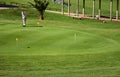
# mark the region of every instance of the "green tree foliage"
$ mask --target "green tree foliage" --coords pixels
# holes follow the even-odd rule
[[[49,4],[49,2],[45,0],[34,0],[34,3],[29,2],[32,6],[38,10],[40,15],[40,20],[44,20],[44,14],[45,10]]]

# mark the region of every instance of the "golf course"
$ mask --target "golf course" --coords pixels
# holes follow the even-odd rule
[[[38,16],[39,14],[37,10],[30,7],[30,8],[5,9],[0,9],[0,77],[120,77],[120,22],[110,21],[106,21],[104,22],[99,20],[91,19],[74,19],[71,17],[59,14],[47,12],[45,12],[44,17],[45,19],[40,21]],[[22,27],[22,20],[21,13],[22,9],[26,11],[27,18],[26,27]],[[18,1],[12,0],[6,0],[7,3],[14,2],[24,3],[28,4],[28,1],[34,1],[32,0],[22,0]],[[50,3],[48,6],[48,10],[56,10],[56,7],[53,7],[52,4],[55,4],[50,1]],[[108,11],[106,7],[105,7],[103,11],[103,15],[110,15],[106,13]],[[87,11],[88,15],[90,15],[90,10]],[[74,0],[71,1],[75,4]],[[89,5],[86,6],[90,8],[91,9],[93,9],[88,6]],[[56,6],[59,8],[60,5]],[[0,0],[0,1],[4,1],[5,0]],[[106,0],[104,1],[108,1],[110,0]],[[114,15],[115,11],[113,11]],[[70,9],[73,10],[75,9]]]

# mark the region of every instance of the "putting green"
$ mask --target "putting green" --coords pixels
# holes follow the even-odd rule
[[[7,54],[28,55],[55,55],[72,54],[76,54],[93,53],[100,53],[113,51],[118,48],[120,48],[116,46],[118,45],[116,41],[112,40],[113,39],[106,38],[102,36],[90,33],[81,31],[68,29],[64,28],[52,27],[46,26],[48,27],[35,27],[15,28],[17,27],[12,28],[8,31],[4,29],[1,34],[1,37],[2,35],[0,42],[1,40],[0,50],[1,48],[1,54]],[[8,38],[9,36],[9,40]]]

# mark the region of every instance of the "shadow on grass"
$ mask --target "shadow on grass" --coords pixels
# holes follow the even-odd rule
[[[0,24],[1,25],[5,25],[7,24],[1,23]]]
[[[17,5],[13,5],[4,3],[0,3],[0,7],[12,8],[18,8],[18,6]]]
[[[44,27],[42,26],[25,26],[28,27]]]

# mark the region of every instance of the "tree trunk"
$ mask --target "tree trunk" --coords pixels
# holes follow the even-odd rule
[[[44,20],[44,11],[40,11],[40,20]]]
[[[44,20],[44,18],[43,14],[40,14],[40,20]]]

